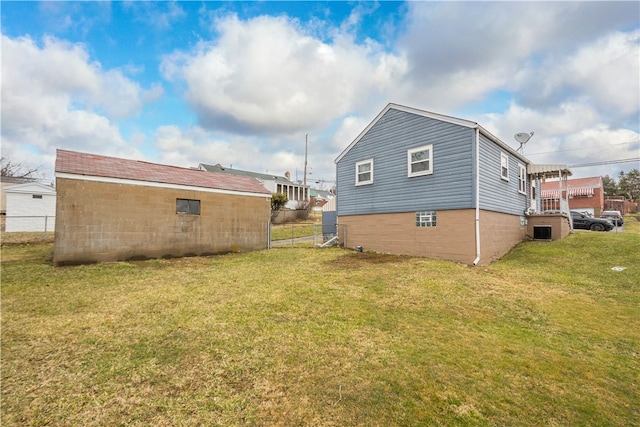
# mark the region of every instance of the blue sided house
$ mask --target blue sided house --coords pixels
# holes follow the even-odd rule
[[[534,234],[533,226],[537,223],[549,228],[549,238],[561,238],[571,230],[568,208],[555,222],[550,218],[536,219],[540,213],[535,188],[540,188],[540,179],[559,178],[559,186],[571,173],[564,165],[533,165],[529,160],[475,122],[395,104],[388,104],[346,149],[337,158],[337,219],[341,235],[340,240],[343,246],[384,253],[402,254],[452,260],[473,265],[490,262],[502,256],[518,243]]]

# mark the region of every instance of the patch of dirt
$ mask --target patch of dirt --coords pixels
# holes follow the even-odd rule
[[[327,262],[330,267],[345,269],[357,268],[368,265],[375,264],[384,264],[404,262],[414,257],[407,256],[386,254],[382,254],[371,252],[353,252],[355,253],[348,254]]]

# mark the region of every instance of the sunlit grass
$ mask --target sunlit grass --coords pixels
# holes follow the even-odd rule
[[[273,241],[291,239],[313,236],[315,234],[321,234],[322,231],[321,224],[301,223],[291,223],[287,224],[271,225],[271,240]]]
[[[2,251],[2,425],[324,425],[328,426],[453,425],[585,425],[630,426],[640,419],[638,386],[640,335],[639,288],[640,221],[626,218],[624,234],[579,232],[557,242],[526,242],[490,266],[474,268],[449,262],[329,249],[282,249],[220,256],[55,268],[50,265],[51,244],[6,246]]]

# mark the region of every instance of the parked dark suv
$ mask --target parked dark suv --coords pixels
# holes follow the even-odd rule
[[[583,229],[595,231],[611,231],[614,227],[613,223],[609,219],[596,218],[588,216],[579,212],[571,211],[573,226],[574,229]]]
[[[611,220],[612,223],[616,225],[620,226],[624,224],[623,217],[620,211],[614,210],[604,210],[600,216],[600,218],[605,218]]]

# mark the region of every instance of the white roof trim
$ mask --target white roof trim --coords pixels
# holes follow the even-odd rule
[[[347,153],[352,147],[360,141],[365,134],[391,109],[405,112],[449,123],[458,125],[472,129],[479,129],[481,133],[499,146],[525,163],[529,165],[530,161],[517,152],[512,148],[493,135],[477,123],[472,121],[418,109],[397,104],[389,103],[355,139],[334,161],[337,164]]]
[[[271,194],[245,192],[210,188],[194,186],[148,181],[126,179],[73,174],[58,172],[55,174],[56,178],[80,180],[95,182],[112,183],[117,184],[143,186],[149,187],[160,188],[198,191],[201,192],[248,196],[257,197],[270,198]]]
[[[10,193],[23,193],[28,194],[32,193],[37,194],[50,194],[55,195],[56,191],[53,187],[43,184],[35,182],[27,182],[29,183],[18,184],[4,187],[3,191]]]

